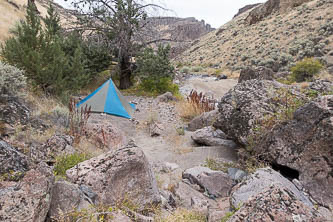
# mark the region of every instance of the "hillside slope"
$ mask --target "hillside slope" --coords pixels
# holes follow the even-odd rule
[[[284,6],[283,11],[273,10],[266,17],[258,19],[250,25],[249,18],[249,14],[255,10],[259,11],[263,9],[263,5],[258,6],[241,14],[217,30],[206,35],[202,38],[185,52],[176,60],[195,65],[209,64],[233,70],[238,70],[250,65],[255,66],[259,65],[271,68],[275,71],[285,71],[297,61],[305,57],[320,57],[325,60],[327,54],[331,54],[333,47],[333,0],[313,0],[292,8]],[[267,2],[277,2],[277,0],[271,0]],[[330,61],[322,61],[326,63]]]
[[[28,0],[1,0],[0,3],[0,42],[3,42],[10,35],[9,31],[22,19],[24,18],[26,11],[27,4]],[[71,16],[70,11],[63,8],[51,0],[35,0],[35,3],[39,12],[44,17],[47,13],[47,8],[50,3],[54,6],[59,13],[61,18],[61,23],[67,25],[72,21],[73,17]]]

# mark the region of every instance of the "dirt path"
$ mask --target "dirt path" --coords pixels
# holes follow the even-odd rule
[[[108,115],[94,114],[90,121],[98,123],[111,124],[117,128],[124,132],[126,142],[132,138],[137,145],[143,149],[148,159],[153,165],[157,166],[167,162],[179,164],[179,170],[174,172],[174,176],[179,177],[182,171],[188,168],[203,164],[207,158],[222,158],[228,161],[236,161],[236,151],[223,147],[207,147],[197,146],[191,139],[192,132],[185,131],[185,135],[179,135],[176,129],[185,125],[178,115],[176,109],[176,103],[168,102],[170,103],[159,102],[155,99],[151,98],[131,97],[127,97],[131,101],[137,103],[137,110],[133,116],[133,120],[126,119]],[[206,93],[212,91],[215,99],[220,97],[236,84],[236,80],[224,80],[216,81],[210,78],[193,78],[185,81],[185,88],[195,89]],[[164,129],[161,136],[155,137],[150,136],[148,124],[152,121],[160,122]]]

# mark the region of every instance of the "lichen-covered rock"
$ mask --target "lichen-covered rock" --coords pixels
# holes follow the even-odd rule
[[[129,144],[117,150],[108,152],[96,157],[78,164],[78,165],[66,171],[67,177],[74,183],[83,184],[91,188],[99,197],[99,203],[106,205],[113,205],[125,200],[130,200],[133,204],[137,204],[141,209],[152,204],[157,204],[160,202],[160,198],[155,177],[151,167],[141,148],[137,147],[132,141]]]
[[[266,160],[291,168],[299,172],[299,180],[305,188],[311,195],[317,201],[326,206],[333,204],[333,188],[332,190],[333,179],[333,95],[322,96],[298,109],[294,114],[294,118],[288,122],[275,126],[271,132],[270,131],[256,148],[256,152],[263,155]]]
[[[13,126],[16,124],[20,124],[25,125],[28,123],[30,116],[30,112],[29,108],[25,105],[16,97],[11,96],[4,94],[5,95],[0,95],[0,120],[1,120],[10,125]]]
[[[50,168],[43,163],[33,167],[24,174],[24,177],[17,182],[11,181],[0,181],[0,221],[6,221],[10,222],[25,221],[44,222],[51,203],[52,194],[52,190],[54,182],[54,177]]]
[[[317,91],[319,93],[325,93],[332,92],[333,90],[333,83],[329,81],[325,80],[317,80],[315,81],[310,83],[309,88],[309,89]]]
[[[272,184],[275,184],[276,186],[289,189],[297,199],[301,201],[305,205],[309,206],[312,209],[313,205],[308,198],[302,192],[297,189],[295,185],[275,171],[269,168],[261,168],[263,169],[258,169],[255,173],[251,174],[247,179],[238,184],[232,189],[231,194],[231,205],[236,208],[245,203],[249,198],[257,196],[261,192],[266,189]]]
[[[229,222],[256,221],[264,222],[283,221],[306,221],[319,222],[326,221],[326,219],[320,215],[320,213],[313,208],[311,208],[303,203],[292,191],[285,187],[282,187],[275,184],[271,184],[270,186],[265,189],[261,190],[257,195],[253,196],[246,201],[241,207],[228,221]]]
[[[7,142],[0,140],[0,181],[3,180],[16,181],[23,177],[25,173],[25,172],[29,170],[29,161],[27,157],[23,154],[19,152],[12,147]]]
[[[270,69],[265,67],[259,66],[260,67],[252,68],[248,67],[242,70],[239,77],[238,82],[239,83],[249,80],[255,79],[262,80],[272,80],[274,79],[274,75],[275,73]]]
[[[75,211],[80,211],[84,209],[88,209],[94,202],[87,196],[81,190],[78,185],[73,184],[66,181],[57,181],[54,186],[52,193],[52,198],[50,208],[48,213],[48,217],[52,220],[57,220],[60,216],[65,217],[69,217],[68,213]]]
[[[57,156],[68,155],[72,154],[76,152],[75,148],[72,146],[74,141],[74,137],[67,135],[54,135],[45,142],[45,143],[40,146],[35,147],[31,147],[30,151],[30,155],[34,160],[39,161],[43,160],[44,161],[54,161]]]
[[[191,137],[193,141],[195,141],[197,144],[209,146],[222,146],[231,148],[235,148],[238,146],[232,140],[228,140],[227,137],[224,132],[223,133],[220,129],[216,129],[211,126],[209,126],[199,130],[195,131]]]
[[[217,118],[218,116],[218,110],[216,109],[209,112],[205,112],[191,120],[188,125],[188,130],[191,131],[195,131],[199,129],[201,129],[208,126],[211,126]]]
[[[227,197],[232,186],[232,181],[227,174],[221,171],[214,171],[208,168],[204,167],[196,167],[185,170],[182,175],[183,179],[188,179],[192,184],[196,184],[200,186],[202,190],[203,191],[208,193],[212,198],[221,197]]]
[[[218,105],[219,111],[218,120],[214,123],[214,127],[222,130],[232,140],[244,145],[247,145],[249,136],[252,135],[254,129],[260,121],[264,119],[266,115],[272,115],[280,109],[282,102],[278,99],[282,96],[278,93],[288,91],[288,96],[293,96],[296,98],[301,98],[301,95],[288,86],[275,81],[261,80],[249,80],[238,84],[226,94],[222,98]]]

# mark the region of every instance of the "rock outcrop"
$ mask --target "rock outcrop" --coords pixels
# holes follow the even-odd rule
[[[238,17],[240,15],[248,11],[249,10],[250,10],[256,7],[262,3],[258,3],[256,4],[250,4],[243,7],[239,9],[238,13],[232,18],[234,18]]]
[[[328,206],[333,204],[333,189],[332,189],[333,179],[333,95],[328,96],[322,96],[296,110],[293,119],[286,123],[280,124],[274,127],[272,131],[268,133],[260,144],[256,148],[256,152],[263,155],[264,158],[273,163],[288,167],[299,172],[299,179],[302,184],[315,200],[319,202],[323,205]]]
[[[54,182],[54,177],[52,171],[46,164],[42,163],[35,165],[29,161],[27,157],[17,151],[4,141],[0,141],[0,162],[1,160],[0,169],[0,221],[29,221],[44,222],[51,203],[52,194],[52,190]]]
[[[83,184],[89,187],[98,195],[100,203],[106,205],[113,205],[127,200],[128,201],[139,206],[141,210],[148,206],[157,204],[161,201],[160,198],[155,177],[151,167],[141,148],[138,148],[132,141],[129,144],[117,150],[105,153],[99,156],[83,162],[65,172],[67,176],[73,183]]]
[[[273,184],[266,188],[267,189],[260,190],[260,193],[248,199],[232,217],[227,221],[230,222],[253,221],[261,221],[265,222],[278,221],[308,221],[317,222],[326,221],[326,219],[320,215],[320,213],[313,208],[311,208],[298,199],[292,191],[285,187],[281,187],[275,184]]]
[[[213,127],[220,129],[231,139],[243,145],[247,145],[249,137],[253,132],[254,128],[268,115],[276,113],[280,108],[282,101],[279,100],[280,97],[279,92],[289,91],[289,96],[294,96],[297,98],[301,97],[297,92],[288,86],[274,81],[262,80],[248,80],[237,85],[224,96],[218,104],[219,114],[217,121],[216,120]]]
[[[246,19],[247,22],[251,25],[256,23],[262,20],[270,15],[274,12],[279,12],[284,13],[289,9],[300,5],[306,2],[310,1],[311,0],[268,0],[266,3],[261,6],[258,7],[251,11]]]

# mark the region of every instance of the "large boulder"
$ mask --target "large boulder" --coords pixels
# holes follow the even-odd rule
[[[26,125],[28,122],[30,118],[31,113],[28,107],[25,105],[16,97],[4,94],[3,94],[1,95],[0,96],[0,120],[1,120],[8,124],[12,126],[19,124]]]
[[[247,145],[249,136],[253,134],[254,130],[263,119],[268,115],[273,115],[280,110],[283,103],[283,99],[281,99],[281,95],[288,90],[288,95],[297,98],[302,97],[294,90],[288,86],[275,81],[261,80],[249,80],[238,84],[226,94],[222,98],[218,105],[219,111],[218,119],[214,122],[214,127],[220,129],[232,140],[244,145]]]
[[[233,148],[236,148],[237,146],[232,140],[228,140],[225,134],[219,129],[215,129],[214,127],[210,126],[199,130],[195,131],[191,137],[193,141],[195,141],[197,144],[209,146],[221,146]]]
[[[260,191],[257,195],[253,196],[247,200],[240,208],[228,221],[229,222],[254,221],[263,221],[267,222],[276,221],[309,221],[316,222],[327,221],[325,218],[321,216],[319,212],[312,208],[306,205],[289,189],[275,184],[271,184],[266,188]]]
[[[54,186],[52,193],[52,198],[50,208],[48,214],[49,219],[56,221],[61,217],[68,218],[73,211],[73,210],[78,211],[85,209],[89,209],[90,206],[94,204],[93,200],[92,200],[81,190],[79,186],[66,181],[57,181]]]
[[[199,185],[202,189],[205,192],[213,198],[220,197],[227,197],[232,186],[232,181],[227,174],[221,171],[214,171],[206,167],[196,167],[185,170],[182,175],[183,179],[187,179],[191,182],[190,183]]]
[[[262,80],[272,80],[274,79],[274,75],[275,73],[270,69],[265,67],[259,66],[261,67],[252,68],[248,67],[242,70],[239,77],[238,82],[239,83],[249,80],[255,79]]]
[[[99,202],[104,205],[112,205],[127,200],[137,205],[142,209],[150,205],[157,204],[160,202],[160,198],[155,177],[151,167],[141,148],[137,147],[132,141],[129,144],[117,150],[105,153],[99,156],[83,162],[72,168],[65,173],[72,183],[84,184],[90,187],[99,197]]]
[[[35,165],[29,161],[29,159],[22,154],[18,152],[8,144],[3,141],[0,141],[0,162],[1,160],[0,169],[0,221],[29,221],[44,222],[50,206],[54,181],[54,177],[52,171],[46,164],[42,163]]]
[[[256,148],[256,152],[269,161],[299,171],[299,180],[302,184],[310,193],[312,197],[324,205],[333,205],[333,191],[332,187],[333,181],[333,95],[322,96],[298,109],[294,114],[294,118],[288,122],[276,126],[270,131]]]
[[[187,129],[190,131],[195,131],[199,129],[201,129],[207,126],[211,126],[217,118],[218,116],[218,110],[216,109],[209,112],[205,112],[200,115],[196,117],[192,120],[189,122],[188,127]]]
[[[296,186],[277,172],[269,168],[261,168],[263,169],[258,169],[255,173],[251,174],[247,179],[238,184],[232,189],[231,194],[231,205],[236,208],[240,206],[246,202],[249,198],[257,196],[261,192],[266,189],[270,187],[271,184],[275,184],[277,186],[282,188],[286,188],[292,192],[295,197],[299,200],[305,205],[311,208],[314,206],[309,199],[302,192],[298,190]]]

